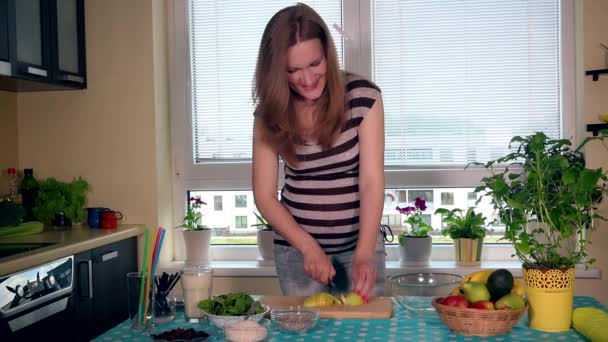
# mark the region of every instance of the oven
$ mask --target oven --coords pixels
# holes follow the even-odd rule
[[[41,337],[53,340],[72,340],[69,335],[73,336],[76,310],[74,304],[78,302],[74,292],[75,276],[74,256],[69,256],[58,260],[8,275],[0,277],[0,341],[26,341]]]

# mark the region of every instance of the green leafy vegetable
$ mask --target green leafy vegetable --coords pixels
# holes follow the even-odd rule
[[[53,178],[46,179],[40,182],[39,192],[33,211],[34,217],[40,221],[47,223],[51,221],[56,213],[62,211],[66,217],[74,222],[79,222],[83,221],[85,217],[84,208],[86,200],[86,194],[89,189],[89,185],[87,181],[79,177],[71,182],[67,183],[59,181]]]
[[[251,306],[254,302],[253,298],[249,295],[242,292],[230,293],[212,297],[214,298],[204,300],[198,303],[198,307],[206,312],[210,314],[221,316],[241,316],[246,315]],[[257,314],[264,312],[262,305],[258,305],[254,313]]]

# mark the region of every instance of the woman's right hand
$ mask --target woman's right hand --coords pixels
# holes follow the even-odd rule
[[[318,245],[313,248],[308,249],[303,252],[304,262],[304,270],[310,277],[321,284],[328,285],[335,276],[336,272],[329,257],[324,252]]]

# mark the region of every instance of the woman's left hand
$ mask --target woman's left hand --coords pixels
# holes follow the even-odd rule
[[[371,293],[375,286],[376,282],[376,270],[373,257],[369,257],[359,256],[355,254],[352,261],[353,279],[355,291],[358,294],[364,297],[368,297]]]

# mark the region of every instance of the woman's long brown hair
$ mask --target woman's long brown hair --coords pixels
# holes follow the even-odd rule
[[[297,163],[295,145],[304,142],[298,132],[294,102],[299,96],[289,88],[287,73],[287,50],[299,42],[317,38],[321,41],[325,54],[327,66],[326,78],[327,82],[323,93],[315,103],[316,120],[315,129],[317,141],[324,148],[331,147],[346,121],[345,114],[345,93],[344,76],[339,67],[335,46],[328,29],[321,17],[310,7],[304,4],[299,4],[282,9],[271,18],[265,29],[261,40],[254,79],[253,98],[256,107],[254,115],[262,120],[264,131],[263,139],[275,147],[283,159],[293,164]]]

